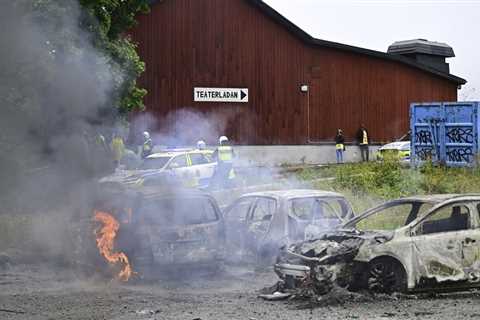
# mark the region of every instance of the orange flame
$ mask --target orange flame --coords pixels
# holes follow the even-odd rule
[[[132,275],[133,271],[128,258],[123,252],[113,252],[116,234],[120,227],[119,222],[109,213],[99,211],[95,211],[94,217],[94,221],[102,223],[102,226],[95,230],[97,246],[101,255],[107,260],[107,262],[113,265],[122,264],[123,268],[116,277],[122,281],[128,281]]]

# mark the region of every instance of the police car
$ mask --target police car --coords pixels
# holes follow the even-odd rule
[[[169,181],[173,179],[188,187],[197,187],[207,185],[209,181],[214,174],[217,163],[212,158],[213,151],[209,150],[185,149],[171,149],[152,154],[145,158],[141,164],[134,170],[118,170],[114,175],[104,178],[99,182],[116,182],[126,184],[130,184],[145,185],[153,181],[165,179]]]
[[[212,160],[212,151],[208,150],[172,150],[152,154],[145,159],[138,169],[138,171],[147,171],[151,172],[166,171],[170,171],[178,178],[194,186],[202,184],[213,176],[217,163]]]

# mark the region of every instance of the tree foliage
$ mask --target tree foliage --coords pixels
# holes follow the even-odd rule
[[[126,33],[135,23],[135,16],[147,10],[146,0],[16,0],[12,1],[0,1],[0,39],[3,45],[0,51],[0,167],[4,173],[0,182],[0,202],[27,203],[36,197],[45,202],[55,202],[51,195],[66,191],[71,186],[90,176],[92,157],[92,138],[97,133],[110,133],[116,121],[130,111],[143,108],[143,97],[147,92],[137,86],[136,80],[145,68],[136,52],[136,46]],[[48,195],[39,197],[40,190]]]
[[[85,28],[96,34],[96,46],[104,50],[111,59],[113,63],[117,63],[124,70],[126,77],[122,83],[118,86],[119,100],[119,112],[124,113],[137,109],[143,109],[143,98],[147,91],[138,87],[136,83],[136,78],[145,70],[145,65],[140,59],[136,51],[136,46],[132,41],[125,33],[136,24],[136,16],[141,13],[148,13],[149,9],[148,0],[80,0],[81,5],[86,9],[90,16],[82,21]]]

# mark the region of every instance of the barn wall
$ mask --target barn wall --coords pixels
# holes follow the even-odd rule
[[[314,61],[311,69],[310,112],[310,141],[320,141],[326,139],[333,139],[337,128],[342,128],[349,140],[353,140],[361,123],[365,124],[374,140],[379,142],[390,141],[406,133],[409,129],[409,107],[411,102],[424,101],[457,101],[457,89],[455,84],[421,70],[392,61],[326,48],[314,49]]]
[[[456,100],[456,88],[454,84],[428,74],[397,63],[327,48],[315,49],[307,46],[283,27],[244,0],[166,0],[153,6],[150,14],[139,17],[139,24],[132,32],[132,36],[139,44],[140,57],[146,62],[146,71],[139,83],[149,91],[145,101],[148,110],[158,119],[157,130],[168,131],[183,130],[174,126],[184,114],[173,118],[166,115],[185,108],[190,108],[203,113],[212,119],[221,119],[225,127],[216,128],[219,133],[226,134],[239,144],[305,144],[309,140],[313,142],[331,140],[337,127],[345,128],[350,137],[362,121],[369,127],[375,140],[382,141],[397,137],[406,131],[408,120],[408,105],[409,101]],[[193,89],[197,87],[249,87],[249,103],[234,104],[198,103],[193,102]],[[309,94],[300,92],[300,84],[310,84]],[[190,139],[199,138],[195,126],[191,126]],[[186,132],[176,132],[180,136]]]

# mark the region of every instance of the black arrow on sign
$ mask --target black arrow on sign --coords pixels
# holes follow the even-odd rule
[[[246,96],[247,98],[247,95],[242,89],[241,92],[241,100],[243,100]]]

